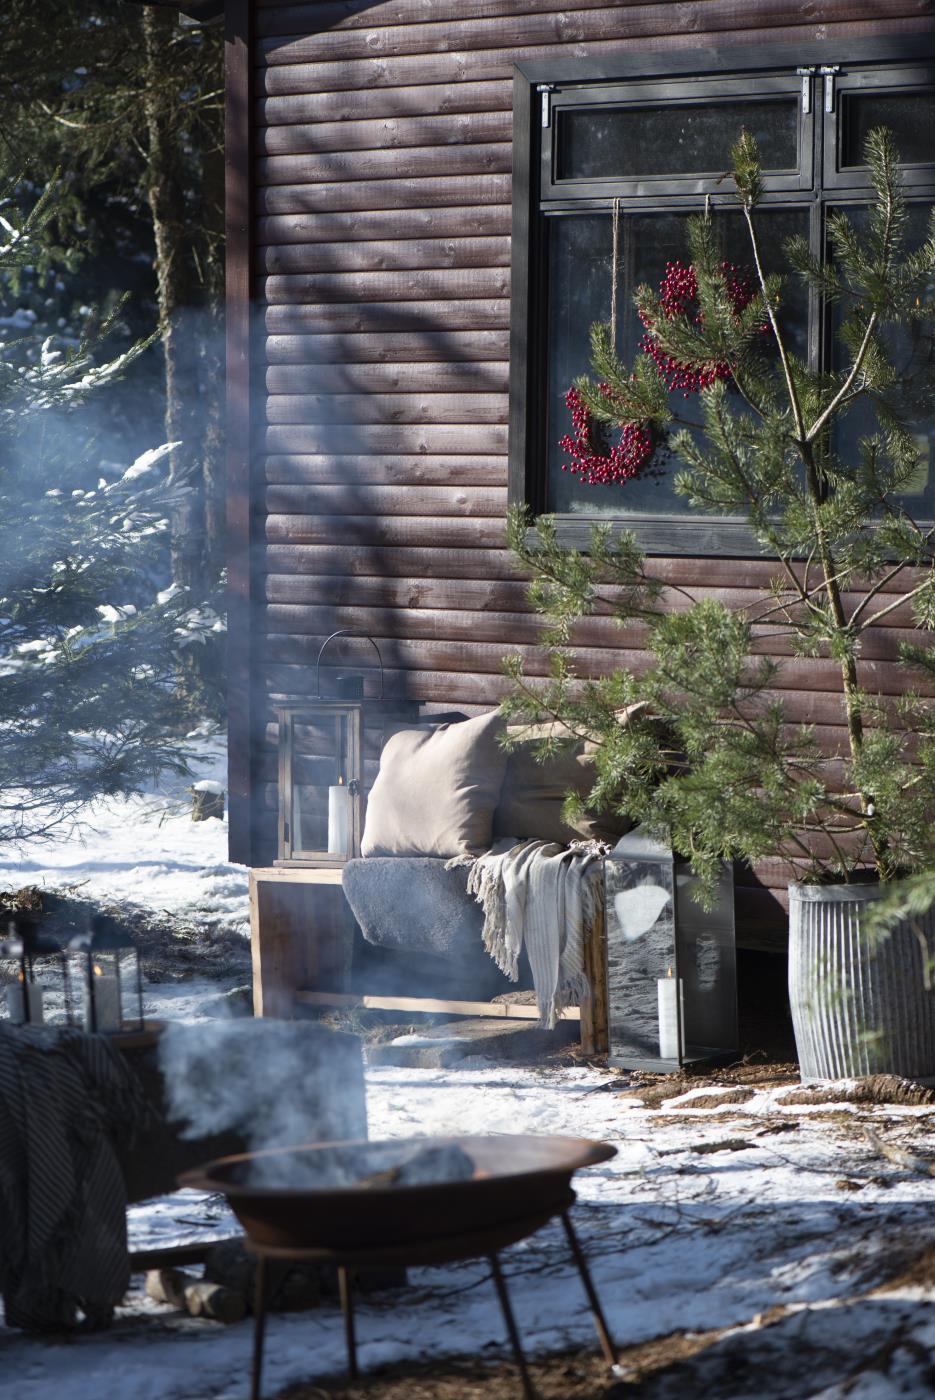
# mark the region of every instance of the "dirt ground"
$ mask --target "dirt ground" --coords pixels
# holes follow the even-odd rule
[[[521,1400],[522,1390],[517,1367],[509,1361],[459,1360],[434,1363],[430,1370],[413,1363],[369,1372],[354,1385],[339,1377],[293,1386],[280,1393],[276,1400],[515,1400]],[[692,1356],[722,1334],[717,1331],[709,1334],[677,1334],[619,1352],[624,1379],[611,1377],[605,1360],[596,1352],[579,1352],[537,1359],[528,1366],[539,1400],[637,1400],[645,1382],[657,1371]]]

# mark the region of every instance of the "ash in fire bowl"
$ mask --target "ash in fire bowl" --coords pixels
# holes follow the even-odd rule
[[[237,1164],[229,1183],[251,1189],[301,1191],[369,1190],[434,1185],[471,1180],[479,1174],[473,1158],[454,1142],[429,1142],[422,1144],[409,1141],[366,1144],[341,1144],[313,1150],[278,1151],[258,1154]]]

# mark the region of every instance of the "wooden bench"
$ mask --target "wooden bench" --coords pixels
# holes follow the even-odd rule
[[[537,1019],[536,1006],[525,1003],[373,995],[352,991],[349,984],[355,922],[341,887],[341,868],[276,867],[254,868],[250,872],[250,904],[254,1015],[291,1019],[300,1007],[355,1007],[415,1014]],[[592,993],[577,1007],[567,1007],[562,1019],[580,1020],[582,1050],[591,1054],[607,1052],[606,958],[603,940],[596,939],[585,950],[585,965]]]

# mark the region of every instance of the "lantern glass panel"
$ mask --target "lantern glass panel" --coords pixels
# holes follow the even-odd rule
[[[67,1019],[67,1003],[63,952],[58,942],[43,932],[34,920],[16,920],[10,923],[9,937],[0,944],[0,1018],[14,1024],[40,1024],[44,1022],[60,1022]]]
[[[714,907],[705,911],[694,896],[698,885],[684,861],[637,830],[623,838],[605,862],[605,879],[610,1060],[635,1068],[671,1069],[690,1062],[734,1056],[737,1043],[736,984],[732,872],[725,866]]]
[[[358,853],[360,836],[361,742],[361,710],[359,704],[322,702],[300,709],[280,711],[280,858],[326,864],[339,864]]]

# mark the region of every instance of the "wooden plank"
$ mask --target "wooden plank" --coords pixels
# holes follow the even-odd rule
[[[509,267],[510,261],[510,239],[505,237],[482,237],[478,238],[450,238],[378,240],[326,244],[314,243],[264,247],[258,259],[258,270],[273,274],[318,273],[391,273],[408,269],[483,268]]]
[[[674,29],[671,0],[658,0],[654,3],[613,4],[593,9],[577,6],[550,11],[537,8],[529,13],[495,16],[464,16],[446,21],[356,29],[340,27],[317,32],[261,38],[255,46],[256,61],[273,65],[342,61],[351,66],[363,59],[391,60],[423,54],[518,49],[535,46],[601,44],[608,40],[645,38],[668,34]],[[809,20],[829,24],[867,20],[867,0],[823,0],[807,14],[796,0],[759,0],[754,10],[740,0],[698,0],[679,11],[679,33],[701,36],[755,26],[759,31]],[[907,0],[874,0],[873,17],[876,22],[907,16]]]
[[[548,673],[549,655],[543,647],[505,642],[475,642],[466,638],[420,639],[414,641],[393,635],[375,638],[387,661],[387,672],[396,669],[497,676],[505,653],[520,655],[530,677],[543,677]],[[267,638],[263,648],[265,668],[276,680],[276,689],[287,676],[292,678],[288,689],[308,692],[313,681],[314,657],[324,637],[301,637],[291,633],[288,638]],[[784,663],[772,689],[801,690],[834,693],[840,688],[840,671],[831,661],[790,659]],[[576,660],[581,678],[596,678],[622,668],[638,673],[645,671],[651,658],[640,648],[576,648]],[[864,687],[882,695],[898,695],[905,690],[905,680],[891,664],[869,661],[862,665]]]
[[[295,878],[296,872],[289,868],[284,876],[255,869],[250,871],[251,946],[253,966],[254,1015],[289,1019],[293,1013],[296,987],[313,985],[342,987],[350,964],[350,950],[354,924],[340,885],[340,869],[331,872],[338,880],[322,880],[320,870],[301,873],[315,878]]]
[[[506,361],[509,344],[509,332],[506,328],[469,330],[452,327],[449,331],[418,327],[391,332],[370,331],[356,334],[273,334],[266,337],[264,345],[265,360],[270,364],[333,365],[382,364],[434,362],[444,353],[451,364],[478,361]]]
[[[506,488],[461,486],[452,488],[423,486],[407,487],[356,484],[352,486],[272,486],[266,489],[265,505],[268,511],[286,514],[301,514],[303,507],[339,517],[343,514],[389,515],[405,509],[410,513],[431,517],[476,516],[502,518],[506,505]]]
[[[268,96],[257,99],[254,110],[256,125],[346,122],[384,118],[425,117],[434,115],[479,113],[489,111],[510,112],[510,81],[506,79],[474,82],[469,79],[446,88],[433,83],[410,86],[397,86],[355,90],[300,90],[279,96]]]
[[[586,55],[587,47],[562,42],[402,56],[390,59],[382,55],[335,61],[273,64],[257,70],[257,87],[267,96],[326,91],[434,84],[453,86],[464,80],[475,82],[510,78],[515,64],[543,64]],[[827,43],[918,33],[921,23],[918,17],[830,22],[809,20],[798,23],[760,24],[760,10],[747,8],[717,30],[708,29],[702,37],[715,37],[719,45],[731,47],[762,43],[765,30],[771,43],[821,41]],[[621,24],[617,37],[607,37],[592,45],[591,52],[603,59],[622,58],[645,52],[657,55],[685,50],[702,55],[707,45],[699,44],[699,32],[695,27],[673,28],[670,14],[667,23],[661,15],[662,29],[635,35]],[[705,71],[705,59],[699,56],[697,72]],[[692,8],[679,13],[692,14]]]
[[[429,101],[428,114],[409,117],[267,125],[259,124],[256,142],[258,152],[267,156],[293,155],[330,152],[366,152],[371,154],[361,158],[368,163],[373,152],[419,148],[443,150],[452,146],[510,142],[512,138],[512,119],[509,110],[434,115]]]
[[[305,482],[319,485],[344,483],[410,486],[418,485],[489,486],[505,486],[505,462],[501,456],[443,456],[362,456],[330,455],[279,455],[266,457],[262,463],[263,474],[268,483],[289,484]]]
[[[251,382],[251,240],[253,205],[250,177],[251,153],[250,105],[251,99],[250,26],[251,6],[248,0],[231,0],[226,8],[225,53],[225,120],[226,432],[225,450],[229,636],[227,650],[229,844],[232,859],[248,864],[253,857],[251,755],[252,654],[251,617],[253,593],[251,554],[253,512],[251,494],[250,456],[252,387]]]
[[[382,3],[374,3],[370,0],[308,0],[304,3],[284,4],[282,0],[256,0],[258,8],[257,27],[261,35],[298,34],[326,28],[347,30],[400,25],[463,19],[465,10],[462,0],[386,0]],[[473,0],[470,14],[476,19],[487,19],[567,9],[567,0]],[[576,0],[575,9],[605,8],[608,0]],[[617,0],[621,9],[630,4],[641,4],[644,0]]]
[[[273,334],[357,333],[397,331],[418,335],[445,330],[504,330],[509,322],[509,303],[505,300],[480,297],[449,301],[419,302],[323,303],[313,306],[268,306],[263,317],[266,330]]]
[[[509,1002],[456,1000],[416,997],[344,994],[328,992],[299,990],[294,998],[300,1004],[321,1006],[358,1007],[363,1009],[403,1011],[415,1014],[443,1014],[518,1020],[537,1020],[539,1014],[535,1005]],[[579,1007],[567,1007],[561,1014],[560,1020],[580,1020]]]
[[[319,307],[323,305],[414,301],[421,304],[470,299],[502,299],[509,296],[509,269],[476,267],[465,269],[456,266],[427,270],[394,271],[387,270],[263,276],[257,278],[258,294],[270,305],[281,304]]]
[[[506,142],[438,147],[410,147],[403,150],[375,150],[258,157],[255,163],[256,180],[262,185],[299,185],[334,182],[374,181],[402,177],[416,178],[455,175],[493,175],[507,173],[511,170],[512,145]]]
[[[287,245],[326,244],[329,252],[336,256],[353,257],[353,242],[388,242],[391,246],[403,240],[422,236],[434,239],[452,238],[464,239],[508,236],[510,231],[509,205],[480,205],[473,207],[440,207],[364,210],[352,218],[346,213],[321,212],[313,214],[276,215],[258,219],[254,225],[257,245],[274,245],[281,249]]]
[[[407,209],[420,210],[438,206],[458,206],[470,208],[479,204],[504,205],[509,201],[510,179],[509,174],[479,174],[474,176],[461,174],[443,180],[433,177],[343,181],[336,183],[301,183],[258,187],[255,194],[258,212],[262,215],[277,215],[325,212],[372,211],[386,209]]]
[[[336,394],[270,395],[265,399],[266,421],[272,424],[345,425],[407,423],[502,423],[506,421],[506,397],[502,394],[476,393],[398,393],[389,395],[365,394]]]
[[[376,575],[383,578],[406,578],[426,575],[451,579],[455,578],[491,581],[522,578],[522,574],[500,539],[493,547],[455,545],[438,547],[438,541],[427,547],[406,547],[401,540],[387,547],[370,546],[366,552],[358,551],[353,545],[341,544],[327,538],[319,542],[293,543],[269,540],[262,554],[267,572],[288,576],[302,575],[343,578]]]
[[[278,425],[266,427],[260,446],[270,453],[325,453],[336,448],[361,454],[424,453],[492,455],[506,451],[506,427],[495,424],[400,424],[394,425],[365,424],[350,426],[336,438],[335,427],[327,425]]]
[[[265,382],[267,392],[272,395],[295,394],[364,394],[387,395],[419,393],[433,394],[457,392],[466,393],[504,393],[507,387],[509,367],[507,361],[488,361],[476,364],[424,361],[416,364],[297,364],[285,366],[276,365],[266,369]]]

